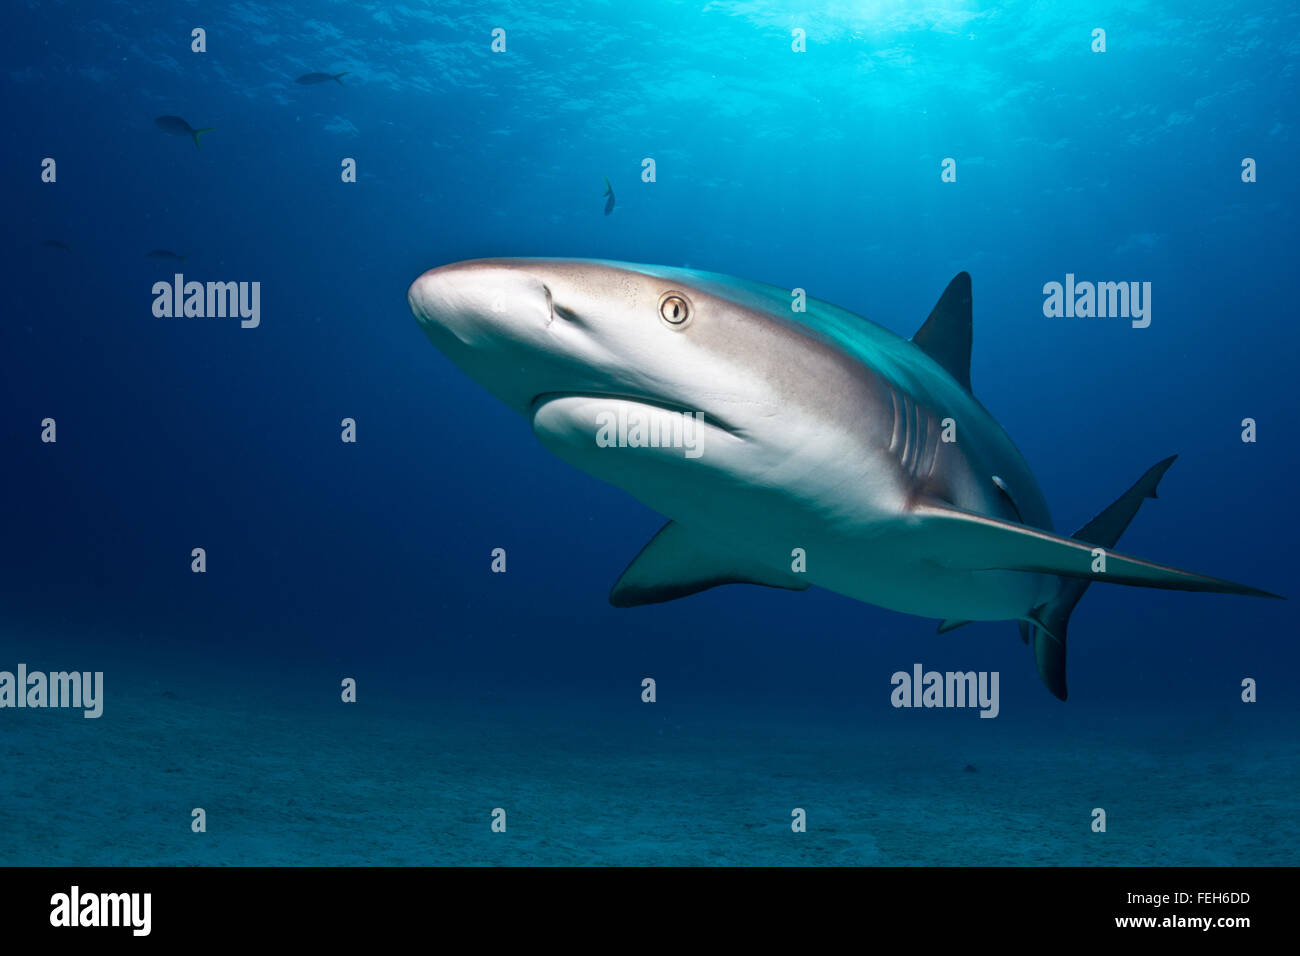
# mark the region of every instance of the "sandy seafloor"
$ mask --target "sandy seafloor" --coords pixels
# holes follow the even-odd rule
[[[397,693],[362,682],[359,702],[345,706],[324,675],[296,673],[251,684],[235,675],[212,675],[199,697],[163,671],[126,670],[106,679],[106,713],[97,721],[59,710],[0,711],[0,865],[443,865],[447,864],[1140,865],[1300,864],[1300,831],[1294,810],[1300,760],[1295,721],[1248,704],[1207,713],[1193,725],[1164,717],[1160,709],[1119,713],[1114,705],[1064,705],[1049,718],[980,720],[973,711],[806,714],[758,700],[717,701],[706,711],[659,703],[588,707],[574,691],[521,698],[484,691]],[[1091,833],[1089,812],[1098,805],[1108,811],[1107,833]],[[788,823],[794,806],[808,811],[808,833],[795,834]],[[507,809],[507,833],[492,833],[489,818],[494,807]],[[207,833],[189,829],[193,807],[207,810]]]

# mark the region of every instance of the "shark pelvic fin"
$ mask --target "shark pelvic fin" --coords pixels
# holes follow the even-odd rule
[[[970,370],[972,342],[972,304],[971,281],[969,274],[963,271],[953,278],[925,322],[912,338],[912,342],[942,367],[967,391],[971,391]]]
[[[745,583],[796,590],[805,590],[809,585],[800,581],[794,573],[774,570],[741,556],[713,548],[671,520],[649,542],[623,573],[610,592],[609,601],[614,607],[630,607],[675,600],[719,585]]]

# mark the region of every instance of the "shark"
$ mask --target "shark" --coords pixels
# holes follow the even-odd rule
[[[705,271],[600,260],[498,258],[456,262],[429,270],[409,285],[408,305],[428,339],[453,363],[529,422],[540,443],[568,464],[622,489],[669,519],[613,584],[608,600],[619,608],[666,602],[735,582],[800,591],[815,586],[894,611],[940,620],[940,633],[974,621],[1016,621],[1045,687],[1065,701],[1068,617],[1092,582],[1274,598],[1268,591],[1130,556],[1113,549],[1145,500],[1153,497],[1174,456],[1157,463],[1071,537],[1056,533],[1042,489],[1013,441],[973,393],[969,371],[973,336],[971,278],[965,271],[954,277],[910,340],[845,309],[790,290]],[[692,442],[599,441],[611,422],[638,422],[667,436],[691,434]]]

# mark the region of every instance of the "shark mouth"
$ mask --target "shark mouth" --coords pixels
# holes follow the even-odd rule
[[[703,423],[738,438],[743,438],[743,429],[709,412],[666,400],[639,395],[613,392],[563,391],[539,393],[530,402],[530,417],[535,417],[539,409],[552,402],[565,399],[578,399],[607,400],[613,403],[626,403],[680,415],[696,416]]]

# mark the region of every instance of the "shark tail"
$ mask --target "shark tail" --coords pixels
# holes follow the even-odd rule
[[[1068,693],[1066,678],[1066,648],[1069,617],[1092,581],[1088,578],[1062,577],[1060,588],[1053,599],[1031,611],[1028,621],[1020,621],[1020,631],[1023,641],[1032,644],[1037,670],[1044,685],[1060,700],[1066,700]],[[1128,490],[1071,537],[1076,540],[1108,550],[1113,548],[1136,514],[1144,500],[1157,498],[1157,484],[1178,456],[1172,456],[1154,465]]]
[[[602,196],[607,196],[612,195],[612,187],[607,177],[602,177],[604,178],[605,190]]]
[[[191,131],[196,147],[201,149],[200,138],[201,134],[212,130],[215,128],[203,128],[201,129],[195,129]]]
[[[1089,577],[1059,576],[1059,590],[1051,600],[1030,610],[1026,618],[1018,623],[1022,641],[1032,645],[1038,672],[1043,683],[1059,699],[1066,700],[1068,695],[1066,676],[1066,648],[1069,617],[1093,580]],[[1145,499],[1157,497],[1156,491],[1159,481],[1178,456],[1172,456],[1151,467],[1132,487],[1072,536],[1071,540],[1098,547],[1110,552],[1130,524]],[[944,620],[937,633],[944,633],[969,623],[964,620]]]
[[[349,71],[345,71],[338,74],[331,75],[332,77],[339,85],[343,85],[341,79],[344,76],[349,75]]]
[[[948,551],[954,565],[983,570],[1014,570],[1056,576],[1057,589],[1049,600],[1028,610],[1021,618],[1020,633],[1026,643],[1032,643],[1038,671],[1044,684],[1060,699],[1066,699],[1066,647],[1069,616],[1093,580],[1151,588],[1274,598],[1281,596],[1249,586],[1147,561],[1111,550],[1147,498],[1155,498],[1158,483],[1175,459],[1171,457],[1152,466],[1135,484],[1069,539],[1037,528],[956,509],[940,501],[920,502],[911,511],[920,522],[955,532]],[[941,633],[966,623],[960,620],[946,620],[940,627]]]

